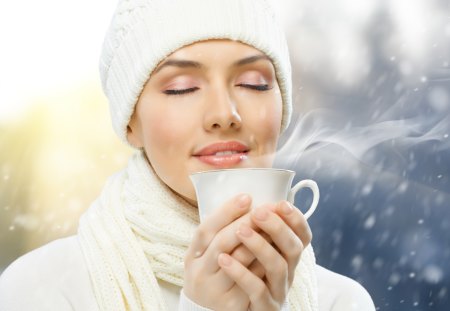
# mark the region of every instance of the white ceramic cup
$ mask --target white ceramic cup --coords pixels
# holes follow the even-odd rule
[[[312,180],[301,180],[291,188],[292,181],[295,175],[295,171],[271,168],[241,168],[237,169],[232,169],[212,170],[190,174],[190,178],[195,188],[201,221],[215,209],[221,206],[230,199],[241,193],[249,194],[252,198],[252,207],[259,206],[266,203],[275,203],[284,200],[294,203],[295,194],[302,188],[310,188],[313,193],[313,200],[311,205],[304,215],[307,219],[312,215],[316,208],[319,200],[319,189],[316,183]]]

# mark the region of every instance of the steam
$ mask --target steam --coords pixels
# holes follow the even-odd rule
[[[432,141],[439,142],[433,151],[450,149],[450,115],[438,116],[417,116],[410,118],[378,121],[362,126],[353,126],[351,122],[342,123],[347,118],[335,111],[328,109],[316,109],[300,117],[294,129],[278,152],[277,159],[290,167],[296,167],[299,161],[312,161],[322,154],[326,157],[326,153],[330,152],[329,146],[338,147],[345,151],[358,161],[370,165],[370,158],[367,154],[383,143],[389,143],[390,148],[398,154],[403,154],[416,145]]]
[[[324,0],[312,1],[283,0],[280,7],[289,41],[292,58],[294,83],[294,98],[299,99],[295,111],[309,110],[300,115],[278,151],[276,165],[296,169],[317,170],[341,176],[354,173],[361,162],[369,167],[384,170],[388,167],[391,172],[401,176],[403,170],[408,167],[414,149],[421,148],[421,153],[434,153],[450,149],[450,94],[448,86],[450,71],[449,45],[450,27],[445,1],[433,0],[382,2],[371,0],[358,5],[348,0],[338,0],[332,3]],[[296,94],[301,86],[302,92]]]

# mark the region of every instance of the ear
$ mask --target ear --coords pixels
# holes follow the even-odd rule
[[[128,141],[133,147],[138,148],[142,148],[143,144],[139,129],[140,128],[134,114],[133,114],[127,127],[127,139]]]

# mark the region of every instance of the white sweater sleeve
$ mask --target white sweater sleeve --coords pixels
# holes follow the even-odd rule
[[[281,311],[288,311],[290,310],[288,301],[287,298],[282,306]]]
[[[182,289],[180,293],[180,297],[179,302],[178,311],[212,311],[212,310],[201,306],[197,304],[191,300],[184,294],[184,290]]]
[[[183,290],[181,290],[180,295],[180,297],[178,311],[212,311],[211,309],[205,308],[201,306],[200,306],[191,300],[185,295]],[[289,311],[289,305],[287,300],[286,300],[282,307],[280,311]]]
[[[21,257],[11,264],[0,276],[0,311],[34,310],[39,311],[99,311],[91,286],[88,272],[75,236],[54,241]]]
[[[50,311],[54,310],[69,311],[73,310],[70,303],[58,289],[45,282],[43,279],[28,266],[24,264],[24,261],[19,259],[6,269],[0,277],[0,310],[15,311],[31,310],[40,311]]]

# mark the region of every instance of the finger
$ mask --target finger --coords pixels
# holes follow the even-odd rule
[[[265,271],[261,264],[256,260],[254,255],[245,245],[241,244],[232,251],[231,255],[235,260],[239,261],[242,265],[246,267],[256,275],[261,278],[265,275]],[[221,268],[216,271],[215,279],[220,280],[224,288],[231,289],[235,284],[233,280],[226,276],[225,271],[224,273]],[[271,239],[267,234],[263,233],[267,239]]]
[[[219,270],[214,276],[212,280],[215,280],[216,284],[220,284],[221,288],[225,291],[229,291],[233,289],[236,285],[235,281],[228,276],[226,272],[222,269],[219,269]],[[263,280],[263,279],[265,275],[265,270],[261,263],[257,260],[255,258],[247,267],[249,271],[250,271],[260,279]],[[236,260],[234,257],[233,258]]]
[[[288,280],[288,263],[282,255],[259,234],[249,227],[242,224],[237,232],[237,234],[242,242],[255,256],[257,260],[263,267],[271,295],[277,300],[284,301],[289,285]]]
[[[197,229],[192,240],[192,242],[187,251],[185,260],[188,260],[199,257],[202,255],[216,234],[223,228],[244,214],[249,210],[251,203],[251,199],[249,195],[245,194],[241,194],[226,202],[224,205],[217,209],[202,222]]]
[[[258,207],[252,214],[252,219],[257,226],[271,237],[273,243],[286,260],[287,266],[289,286],[292,282],[296,267],[300,259],[300,257],[304,247],[303,243],[290,227],[278,215],[263,207]],[[253,250],[247,243],[244,243],[251,251]],[[257,254],[254,255],[258,258]]]
[[[255,275],[262,280],[264,280],[263,279],[265,275],[265,270],[261,263],[257,260],[254,260],[248,267],[249,270]]]
[[[274,210],[294,232],[301,240],[305,248],[311,241],[312,239],[312,233],[309,225],[306,219],[300,210],[287,201],[282,201],[278,203],[280,204],[276,204]]]
[[[236,236],[236,232],[238,229],[240,224],[246,224],[251,227],[256,229],[257,227],[251,220],[251,213],[246,213],[246,214],[237,219],[230,224],[225,227],[216,234],[201,257],[199,263],[201,263],[203,268],[206,272],[215,273],[221,270],[217,264],[217,259],[220,253],[225,253],[229,254],[238,247],[241,243],[240,239]]]
[[[252,252],[250,252],[246,246],[242,244],[240,244],[231,252],[231,256],[236,260],[240,262],[243,266],[248,267],[255,261],[255,257]],[[215,272],[214,279],[218,280],[223,287],[227,290],[231,290],[235,286],[235,282],[227,276],[225,272],[217,266],[219,268],[214,271]]]
[[[254,261],[255,257],[251,251],[244,245],[241,244],[238,246],[232,251],[231,256],[236,260],[240,262],[243,266],[247,267]]]
[[[240,263],[246,267],[249,267],[250,264],[254,262],[255,257],[253,253],[244,245],[240,244],[232,251],[231,256],[235,259],[239,261]],[[267,240],[269,244],[273,242],[271,238],[268,234],[264,232],[260,232],[260,234],[263,238]]]
[[[223,253],[218,257],[218,262],[222,270],[232,279],[233,279],[240,289],[248,295],[252,308],[258,310],[273,309],[274,303],[269,290],[264,282],[258,277],[240,263],[227,254]]]

